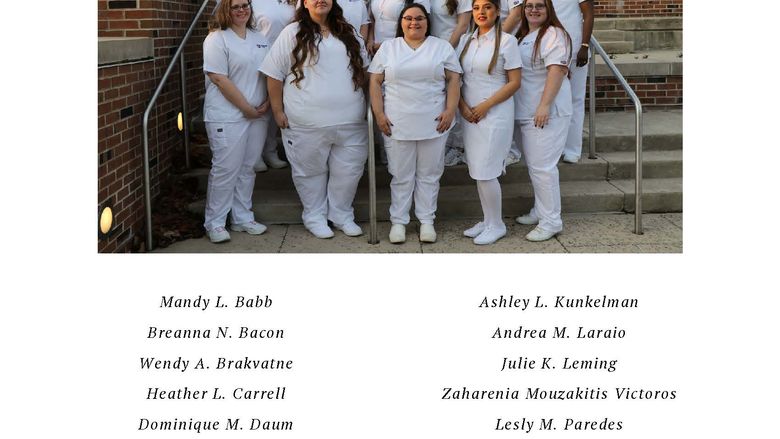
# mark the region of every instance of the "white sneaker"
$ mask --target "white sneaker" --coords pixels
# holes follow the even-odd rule
[[[473,240],[474,244],[481,245],[488,245],[494,243],[506,235],[506,228],[503,224],[500,226],[486,226],[484,230]]]
[[[435,229],[433,224],[421,224],[420,229],[419,238],[421,242],[432,243],[436,242],[437,236]]]
[[[533,225],[538,224],[539,220],[538,218],[531,213],[529,213],[524,215],[516,217],[515,221],[519,224],[526,225]]]
[[[393,224],[390,231],[389,236],[389,241],[394,244],[404,243],[406,239],[406,229],[405,225],[401,224]]]
[[[574,164],[578,163],[580,159],[580,155],[568,154],[564,154],[563,159],[563,161],[567,163]]]
[[[350,221],[342,225],[339,225],[334,223],[334,227],[340,230],[346,235],[352,237],[359,236],[363,234],[361,227],[357,225],[354,221]]]
[[[209,240],[213,243],[220,243],[230,241],[230,235],[224,227],[218,227],[207,231],[207,236],[208,234]]]
[[[280,169],[285,168],[289,166],[288,162],[280,159],[276,151],[273,151],[269,153],[264,153],[262,157],[265,163],[271,168],[276,169]]]
[[[537,226],[537,227],[527,234],[525,237],[528,241],[537,242],[545,241],[550,239],[559,233],[557,232],[550,232],[543,229]]]
[[[334,232],[325,224],[315,224],[310,227],[306,226],[307,230],[311,233],[316,237],[322,239],[326,239],[334,237]]]
[[[260,173],[268,171],[268,168],[264,161],[261,159],[253,166],[254,171]]]
[[[478,223],[463,232],[463,235],[470,238],[474,238],[478,236],[485,228],[485,224],[482,222],[478,222]]]
[[[521,156],[513,154],[511,151],[505,159],[504,164],[505,167],[510,166],[517,163],[521,160]]]
[[[251,221],[246,223],[240,224],[231,224],[230,229],[237,232],[245,232],[251,235],[259,235],[264,233],[268,228],[264,225],[255,221]]]
[[[446,151],[445,155],[444,162],[445,167],[449,167],[457,165],[462,163],[462,154],[457,148],[451,148]]]

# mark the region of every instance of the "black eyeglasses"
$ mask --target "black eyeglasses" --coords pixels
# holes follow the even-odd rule
[[[425,16],[418,16],[414,17],[410,16],[402,16],[403,20],[407,21],[411,21],[420,22],[427,20]]]
[[[546,5],[542,3],[533,4],[531,3],[525,3],[524,8],[527,10],[542,10],[546,8]]]
[[[247,2],[249,3],[246,3],[238,5],[234,5],[230,6],[231,11],[236,12],[240,10],[246,10],[250,8],[251,2]]]

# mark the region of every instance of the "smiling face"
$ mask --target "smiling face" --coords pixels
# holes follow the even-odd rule
[[[472,14],[474,21],[481,31],[488,30],[493,27],[499,16],[499,8],[490,0],[475,0],[472,4]]]
[[[404,12],[401,17],[401,25],[405,39],[414,40],[421,40],[425,38],[427,33],[428,25],[427,19],[424,11],[417,7],[411,7]]]
[[[234,25],[241,26],[246,26],[251,16],[251,9],[250,4],[252,3],[248,0],[231,0],[230,5],[230,14],[231,20]]]
[[[546,0],[527,0],[524,4],[524,13],[531,29],[534,29],[540,27],[547,22],[548,16],[548,9]]]
[[[324,18],[328,15],[332,8],[333,4],[333,0],[304,0],[304,6],[308,11],[311,17],[319,17]]]

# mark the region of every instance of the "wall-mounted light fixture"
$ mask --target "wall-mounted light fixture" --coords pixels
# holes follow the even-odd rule
[[[177,127],[179,131],[183,131],[184,127],[183,120],[183,113],[181,112],[179,112],[177,116]]]
[[[111,200],[109,200],[98,206],[98,237],[102,240],[108,239],[116,229],[113,208],[113,204]]]

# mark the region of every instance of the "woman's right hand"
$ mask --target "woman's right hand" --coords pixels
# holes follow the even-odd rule
[[[393,125],[389,119],[388,119],[384,113],[376,114],[376,119],[377,125],[382,133],[389,137],[391,134],[391,128]]]
[[[241,111],[246,119],[256,119],[262,117],[265,111],[260,111],[260,106],[256,107],[249,106]]]
[[[474,116],[471,108],[461,99],[459,103],[459,109],[463,118],[467,121],[471,123],[475,123],[474,120]]]
[[[280,129],[285,129],[289,128],[289,125],[287,117],[285,113],[283,112],[273,112],[273,114],[275,121],[277,125]]]

